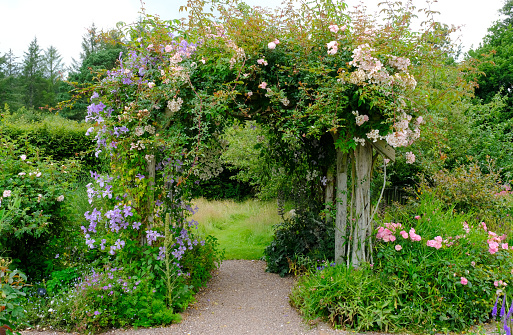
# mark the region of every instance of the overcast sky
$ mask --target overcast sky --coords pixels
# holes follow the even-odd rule
[[[62,56],[66,65],[70,65],[72,58],[78,59],[80,54],[82,37],[93,23],[99,28],[107,29],[114,27],[117,22],[122,21],[128,23],[135,22],[139,14],[141,4],[139,0],[0,0],[0,55],[11,50],[21,60],[31,41],[36,37],[42,50],[54,45]],[[499,19],[498,11],[503,5],[504,0],[439,0],[432,5],[432,9],[440,12],[440,21],[449,24],[463,26],[459,35],[465,51],[472,45],[477,47],[493,22]],[[174,19],[183,16],[178,12],[179,6],[185,4],[187,0],[146,0],[146,12],[150,14],[157,14],[163,19]],[[281,0],[246,0],[246,4],[275,7]],[[377,10],[377,4],[384,0],[364,0],[365,5],[372,11]],[[420,7],[425,7],[425,0],[414,0],[414,4]],[[346,0],[347,4],[352,7],[360,2],[359,0]]]

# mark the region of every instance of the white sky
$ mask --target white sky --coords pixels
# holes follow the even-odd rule
[[[86,32],[86,28],[94,24],[101,29],[113,28],[118,21],[129,23],[136,21],[141,7],[138,0],[0,0],[0,54],[7,52],[11,49],[20,62],[32,39],[36,36],[41,49],[45,49],[50,46],[54,46],[62,56],[66,65],[70,65],[72,58],[79,59],[81,48],[82,37]],[[498,11],[503,5],[504,0],[438,0],[431,8],[441,12],[439,21],[449,24],[464,25],[460,33],[464,51],[468,50],[471,45],[477,47],[493,22],[499,19]],[[173,19],[181,17],[178,11],[180,5],[186,4],[186,0],[145,0],[147,14],[157,14],[163,19]],[[275,7],[281,0],[246,0],[246,4],[270,7]],[[364,0],[365,5],[371,10],[375,12],[378,3],[384,0]],[[414,4],[418,7],[425,7],[425,0],[414,0]],[[360,0],[345,0],[350,7],[358,4]]]

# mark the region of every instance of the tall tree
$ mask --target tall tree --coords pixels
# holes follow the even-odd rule
[[[9,52],[4,54],[1,58],[0,65],[0,107],[4,107],[5,103],[9,105],[11,109],[16,109],[22,106],[22,96],[20,86],[20,79],[19,77],[20,67],[17,61],[17,58],[10,49]]]
[[[476,96],[484,101],[484,103],[490,103],[498,92],[503,96],[507,97],[507,102],[505,108],[498,121],[504,121],[513,118],[513,29],[512,25],[513,21],[513,0],[506,0],[504,7],[499,11],[506,16],[502,21],[496,22],[489,30],[483,41],[477,49],[469,51],[469,56],[480,61],[479,70],[483,73],[477,79],[479,85],[475,92]]]
[[[44,88],[43,69],[43,58],[42,51],[37,42],[37,38],[35,38],[30,44],[27,52],[25,52],[22,68],[23,68],[23,81],[25,92],[24,102],[27,107],[33,107],[42,104],[42,92]]]
[[[43,72],[44,76],[47,80],[47,88],[44,97],[45,103],[53,107],[57,101],[56,100],[58,81],[62,76],[64,69],[64,65],[62,61],[62,57],[59,53],[55,47],[51,46],[45,50],[43,60]]]

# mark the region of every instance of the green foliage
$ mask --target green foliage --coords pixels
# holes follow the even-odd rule
[[[89,137],[86,136],[86,132],[89,127],[87,124],[65,119],[57,115],[42,114],[33,110],[22,108],[11,114],[7,106],[4,110],[4,116],[0,124],[0,130],[4,134],[20,142],[24,142],[38,148],[41,156],[50,157],[55,160],[76,159],[80,160],[85,171],[96,169],[100,161],[93,154],[94,145]]]
[[[333,223],[329,224],[320,219],[314,212],[308,212],[298,211],[292,218],[286,219],[275,227],[275,232],[271,244],[267,246],[264,253],[267,264],[267,271],[280,274],[280,276],[284,276],[289,273],[290,267],[295,267],[293,260],[299,256],[306,256],[311,259],[333,259],[334,249],[334,235],[335,235]]]
[[[196,292],[210,280],[212,276],[212,271],[219,267],[224,257],[224,251],[220,249],[218,241],[214,236],[208,235],[205,239],[204,244],[198,244],[189,252],[185,255],[181,261],[181,264],[183,268],[183,272],[190,274],[187,280],[187,284],[192,285],[193,290]]]
[[[47,291],[51,294],[57,295],[58,293],[67,291],[71,287],[71,283],[81,276],[76,267],[70,267],[72,268],[67,268],[63,270],[57,271],[52,271],[50,280],[46,281],[46,285]]]
[[[27,278],[23,273],[17,270],[11,270],[9,267],[11,262],[4,258],[0,258],[0,324],[9,326],[15,330],[19,327],[26,325],[23,321],[24,314],[24,310],[20,302],[25,295],[21,290]]]
[[[358,330],[403,331],[423,331],[428,332],[453,331],[466,329],[478,322],[482,323],[489,320],[490,312],[498,294],[511,291],[513,259],[508,245],[499,245],[498,251],[492,253],[490,241],[503,239],[487,229],[485,225],[471,223],[471,215],[453,213],[452,208],[446,209],[442,202],[434,199],[428,194],[422,193],[415,206],[405,207],[397,212],[397,221],[404,222],[394,230],[391,223],[384,224],[396,238],[387,242],[378,238],[375,247],[374,264],[355,269],[342,266],[324,268],[320,271],[314,271],[300,279],[291,294],[291,301],[308,319],[325,318],[331,322]],[[421,237],[420,241],[412,240],[411,228]],[[438,247],[429,245],[437,239],[441,242]],[[510,237],[500,243],[512,242]],[[400,231],[408,235],[405,239]]]
[[[242,201],[252,196],[254,192],[250,184],[239,180],[237,177],[237,171],[232,169],[230,166],[224,166],[223,171],[216,176],[206,180],[199,181],[198,186],[192,190],[192,197],[199,198],[201,197],[210,200],[217,200],[230,199],[238,201]]]

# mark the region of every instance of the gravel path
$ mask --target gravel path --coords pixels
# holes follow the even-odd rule
[[[168,327],[143,329],[120,329],[109,331],[104,335],[162,335],[167,334],[214,335],[239,335],[243,334],[262,335],[330,335],[334,334],[345,335],[357,335],[357,333],[333,329],[325,323],[319,323],[315,325],[308,325],[303,322],[297,311],[290,306],[288,296],[294,282],[294,278],[281,278],[276,274],[265,273],[265,262],[261,261],[235,260],[224,261],[207,286],[196,295],[197,302],[189,307],[183,314],[183,321],[179,324],[174,324]],[[22,335],[68,335],[64,333],[48,331],[22,331]],[[494,325],[487,325],[479,333],[475,327],[473,332],[489,335],[493,334],[495,329]],[[386,335],[388,334],[369,332],[364,335]]]
[[[282,278],[277,275],[265,272],[265,262],[261,261],[239,260],[228,260],[223,262],[219,270],[215,272],[207,287],[202,289],[196,296],[197,302],[189,307],[183,314],[183,319],[181,323],[162,328],[117,330],[113,330],[106,333],[110,335],[184,334],[199,335],[237,335],[241,334],[292,335],[308,334],[317,335],[346,334],[348,332],[332,330],[329,325],[321,323],[312,326],[304,323],[296,311],[289,304],[288,296],[295,278]],[[23,331],[22,335],[39,335],[62,334],[57,332],[45,331]]]

